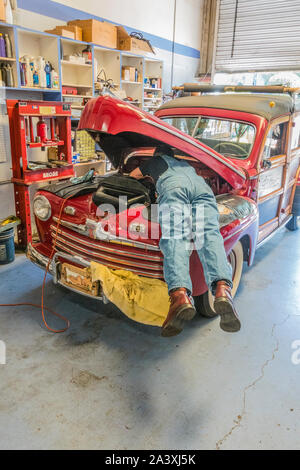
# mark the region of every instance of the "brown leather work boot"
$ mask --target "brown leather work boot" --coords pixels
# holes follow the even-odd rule
[[[162,326],[161,336],[166,337],[174,336],[180,333],[183,329],[185,322],[190,320],[195,316],[196,311],[187,292],[186,288],[178,288],[170,293],[170,299],[171,305],[166,319]]]
[[[218,281],[216,284],[216,288],[214,306],[215,311],[219,314],[221,318],[220,323],[220,328],[227,332],[236,332],[240,330],[241,324],[237,313],[234,307],[230,286],[224,281]]]

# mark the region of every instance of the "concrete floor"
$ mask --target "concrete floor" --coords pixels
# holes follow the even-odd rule
[[[238,334],[226,334],[219,329],[218,319],[208,320],[196,317],[182,334],[175,338],[164,339],[159,336],[159,329],[133,323],[111,305],[104,305],[54,286],[49,279],[46,290],[46,305],[68,316],[71,322],[71,329],[63,334],[51,334],[42,327],[40,311],[29,308],[0,308],[0,339],[7,343],[7,364],[0,367],[0,449],[272,449],[299,449],[300,413],[299,397],[300,385],[300,366],[292,363],[292,343],[300,337],[300,231],[291,233],[284,230],[257,252],[254,265],[250,268],[245,266],[241,285],[235,301],[244,326]],[[42,271],[28,262],[24,256],[18,256],[14,263],[0,268],[0,302],[40,302]],[[53,326],[60,326],[58,319],[48,318]]]

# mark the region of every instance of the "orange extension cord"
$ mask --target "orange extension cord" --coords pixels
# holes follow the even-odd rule
[[[28,306],[30,306],[37,308],[41,308],[43,322],[46,328],[50,331],[54,333],[61,333],[66,331],[70,326],[70,321],[65,317],[49,308],[44,306],[44,294],[46,278],[48,273],[50,264],[55,252],[56,243],[58,234],[58,230],[60,225],[62,213],[64,206],[67,201],[71,196],[70,196],[63,200],[60,210],[58,220],[56,228],[56,232],[52,249],[47,266],[45,272],[42,285],[41,304],[27,303],[0,304],[0,307]],[[56,316],[64,321],[66,325],[66,327],[62,329],[56,330],[50,327],[47,322],[45,316],[45,310],[49,311],[52,315]]]

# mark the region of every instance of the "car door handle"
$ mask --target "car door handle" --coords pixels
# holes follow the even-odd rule
[[[269,160],[266,159],[262,161],[262,166],[264,169],[268,169],[272,167],[272,162]]]

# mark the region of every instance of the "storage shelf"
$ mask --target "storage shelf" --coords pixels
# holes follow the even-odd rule
[[[142,85],[142,82],[132,81],[122,80],[122,83],[125,84],[131,84],[138,85]]]
[[[144,90],[149,91],[162,91],[162,89],[160,88],[154,88],[148,87],[144,87]]]
[[[82,63],[69,61],[65,60],[61,60],[61,63],[62,65],[73,66],[86,67],[91,68],[92,66],[92,64]]]
[[[62,86],[65,87],[69,87],[84,88],[93,88],[93,85],[83,85],[77,84],[63,83]],[[74,95],[77,96],[79,95]]]
[[[69,94],[62,94],[62,97],[70,97],[77,98],[75,97],[82,98],[92,98],[95,96],[91,95],[83,95],[75,94],[77,95]]]
[[[82,162],[75,163],[72,165],[77,166],[85,166],[90,164],[94,164],[105,163],[105,160],[90,160],[92,161]]]
[[[14,58],[4,57],[0,57],[0,61],[9,61],[14,62],[17,60]]]
[[[40,91],[55,92],[60,93],[60,89],[48,88],[37,87],[33,87],[21,86],[20,89],[27,91]],[[10,88],[9,86],[8,88]]]

